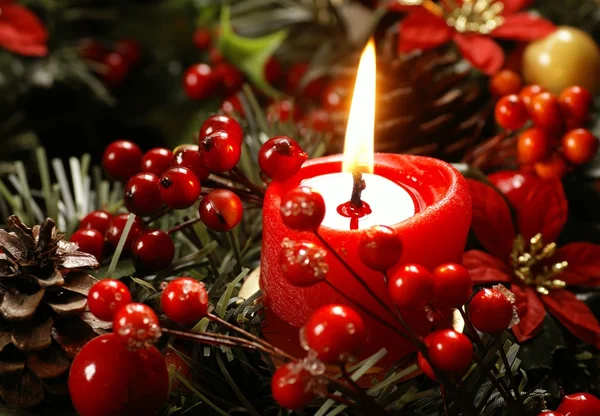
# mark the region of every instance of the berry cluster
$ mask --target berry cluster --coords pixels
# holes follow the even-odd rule
[[[116,42],[110,51],[105,48],[104,45],[95,39],[85,39],[80,42],[78,52],[82,59],[95,63],[98,69],[100,76],[107,86],[112,87],[117,87],[123,83],[131,71],[140,61],[142,57],[142,49],[139,43],[135,39],[125,38]]]

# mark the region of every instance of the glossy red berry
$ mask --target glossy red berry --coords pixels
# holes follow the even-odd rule
[[[503,293],[498,290],[485,288],[474,295],[469,305],[468,310],[469,317],[475,328],[479,331],[485,333],[498,333],[508,329],[513,318],[513,304]]]
[[[151,173],[159,177],[170,167],[173,157],[173,152],[166,148],[153,148],[144,154],[142,161],[142,172]]]
[[[302,287],[306,287],[314,285],[326,279],[329,268],[326,260],[327,252],[325,249],[318,245],[308,241],[292,241],[286,238],[282,243],[282,248],[280,253],[279,262],[284,276],[287,281],[294,286]]]
[[[529,109],[531,101],[534,96],[547,91],[544,87],[536,84],[526,86],[519,92],[519,96],[523,102],[527,107]]]
[[[112,221],[105,234],[106,241],[114,248],[116,248],[122,235],[128,218],[128,214],[120,214],[122,215],[115,216]],[[138,217],[136,217],[127,236],[123,250],[126,253],[130,252],[131,247],[144,228],[144,222]]]
[[[399,261],[402,254],[402,243],[396,230],[386,226],[379,225],[369,228],[362,233],[358,244],[358,254],[362,263],[371,269],[383,272],[393,267]]]
[[[184,145],[177,148],[172,159],[172,167],[182,167],[190,169],[201,181],[207,179],[211,172],[203,165],[198,151],[199,147],[196,145]]]
[[[244,80],[243,73],[238,70],[235,66],[226,62],[221,62],[214,67],[213,71],[216,82],[220,83],[220,84],[226,93],[231,94],[236,92],[240,90],[243,84]]]
[[[115,47],[115,51],[124,57],[128,61],[130,65],[135,65],[141,60],[142,54],[142,50],[141,46],[137,40],[129,38],[124,38],[116,42]]]
[[[540,178],[545,179],[560,179],[564,177],[568,170],[568,165],[564,157],[558,152],[555,152],[550,155],[550,157],[542,161],[535,164],[534,167],[535,172]]]
[[[119,53],[113,52],[108,54],[102,59],[103,69],[101,76],[106,85],[110,87],[116,87],[120,85],[124,82],[130,71],[130,62],[122,55]]]
[[[520,76],[513,71],[509,70],[501,70],[491,77],[489,84],[489,89],[492,95],[499,97],[512,94],[519,94],[522,86],[522,80]]]
[[[597,138],[588,130],[579,128],[568,132],[565,135],[562,139],[562,153],[569,162],[576,165],[581,165],[590,162],[595,157],[598,150],[599,143]]]
[[[149,216],[158,212],[163,206],[160,196],[159,177],[150,173],[138,173],[130,178],[126,185],[124,192],[124,201],[128,210],[133,213],[140,216]]]
[[[170,265],[173,260],[175,252],[174,244],[168,234],[161,230],[149,230],[141,233],[139,237],[134,241],[131,251],[132,257],[137,271],[148,273],[156,272],[165,268]]]
[[[215,79],[211,66],[201,63],[200,64],[196,64],[188,68],[183,75],[183,88],[188,98],[192,100],[199,100],[207,98],[215,89]]]
[[[306,187],[298,187],[287,192],[282,199],[280,209],[283,223],[288,227],[294,230],[303,231],[314,230],[319,227],[325,215],[325,203],[323,197],[318,192]]]
[[[104,235],[110,224],[113,218],[111,214],[105,211],[99,210],[91,212],[82,219],[79,226],[80,229],[92,228],[98,231]]]
[[[315,399],[315,394],[312,390],[311,386],[313,377],[300,361],[289,362],[279,367],[272,377],[271,382],[271,389],[272,395],[277,404],[283,408],[294,410],[299,410],[308,406]]]
[[[330,304],[317,309],[308,319],[302,331],[302,342],[310,349],[317,353],[318,358],[326,364],[332,364],[343,363],[356,357],[364,343],[365,331],[363,320],[355,310],[345,305]]]
[[[561,413],[554,411],[544,411],[540,413],[536,416],[566,416],[562,413]]]
[[[104,248],[104,243],[105,243],[103,234],[95,229],[88,228],[86,229],[80,229],[72,234],[70,241],[77,244],[81,251],[94,255],[98,261],[102,260]]]
[[[89,291],[87,300],[89,309],[94,316],[103,321],[112,321],[117,311],[133,301],[129,290],[126,285],[118,280],[110,279],[105,279],[94,284]]]
[[[573,129],[584,125],[589,113],[593,100],[593,98],[589,91],[582,87],[578,86],[571,86],[562,91],[558,99],[560,106],[562,116],[566,123],[568,128]]]
[[[205,28],[198,28],[193,35],[193,42],[195,47],[199,50],[203,51],[207,50],[211,47],[212,43],[212,38],[211,34],[209,30]]]
[[[215,115],[206,119],[199,130],[199,142],[203,141],[205,138],[218,131],[222,131],[226,132],[228,137],[241,145],[243,142],[243,131],[239,123],[234,118],[223,115]]]
[[[428,351],[431,364],[437,369],[445,373],[461,376],[467,371],[471,364],[473,356],[473,348],[470,339],[462,334],[450,329],[447,329],[434,332],[428,336]]]
[[[236,140],[231,138],[225,131],[217,131],[212,133],[199,142],[199,154],[202,162],[210,171],[218,173],[222,172],[226,172],[233,169],[237,164],[241,155],[241,145]]]
[[[242,117],[245,117],[245,111],[242,104],[240,100],[236,94],[230,96],[223,101],[221,105],[221,110],[225,113],[229,115],[233,115],[238,114]]]
[[[531,119],[536,126],[554,133],[559,133],[563,128],[563,121],[558,100],[556,96],[549,92],[543,92],[532,97],[529,107],[529,111]]]
[[[156,314],[150,307],[142,303],[130,303],[116,311],[113,321],[113,332],[125,343],[128,348],[133,350],[143,348],[148,348],[152,346],[157,342],[161,335],[160,323]]]
[[[295,104],[292,100],[284,99],[285,100],[278,101],[272,104],[267,110],[267,120],[272,123],[279,122],[295,122],[299,120],[301,116],[301,110],[299,106]]]
[[[203,283],[191,278],[182,277],[171,281],[163,291],[161,297],[161,307],[166,316],[171,320],[181,325],[194,325],[207,315],[209,302],[208,294]]]
[[[258,155],[258,161],[260,169],[269,177],[278,181],[283,181],[288,179],[295,175],[300,169],[303,163],[308,159],[308,155],[302,149],[296,141],[286,136],[277,136],[267,141],[261,148]]]
[[[195,204],[199,197],[201,192],[201,184],[199,178],[189,169],[182,167],[174,167],[167,170],[160,178],[160,196],[162,201],[168,206],[174,209],[185,209]]]
[[[224,232],[229,231],[237,226],[241,221],[243,213],[243,207],[242,202],[238,196],[231,191],[223,189],[217,189],[212,191],[203,198],[199,207],[199,212],[201,220],[209,229],[220,232]]]
[[[264,76],[267,81],[272,85],[276,84],[280,80],[283,75],[283,70],[281,65],[275,57],[271,56],[267,61],[264,68]]]
[[[433,293],[433,276],[427,269],[420,265],[416,264],[407,264],[394,271],[389,278],[388,285],[388,291],[392,300],[397,307],[402,310],[419,309],[423,310],[431,301]]]
[[[102,162],[103,167],[106,174],[113,179],[122,181],[126,181],[135,174],[140,172],[142,156],[142,151],[135,143],[124,140],[119,140],[111,143],[107,146],[104,152]]]
[[[436,267],[433,272],[434,282],[433,296],[436,305],[445,308],[458,308],[465,304],[469,299],[472,293],[472,289],[473,283],[469,273],[463,266],[453,263],[448,263]]]
[[[517,143],[517,156],[520,163],[535,163],[544,160],[549,154],[551,150],[551,139],[546,131],[538,127],[534,127],[524,131],[519,135]]]
[[[528,109],[518,96],[513,94],[511,95],[505,96],[499,99],[495,107],[495,119],[498,124],[505,129],[510,130],[517,130],[523,127],[529,118]]]
[[[96,337],[86,344],[76,356],[70,368],[68,384],[71,400],[79,416],[90,416],[109,415],[113,416],[154,415],[168,398],[169,378],[164,358],[155,347],[134,351],[127,350],[116,334],[111,333]]]
[[[600,400],[592,394],[586,393],[575,393],[570,395],[565,396],[557,410],[557,412],[561,412],[566,416],[596,416],[600,414]]]

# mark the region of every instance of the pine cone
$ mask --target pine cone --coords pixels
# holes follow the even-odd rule
[[[86,310],[88,292],[96,280],[83,270],[100,266],[94,256],[81,252],[75,244],[64,241],[61,233],[56,230],[54,220],[48,219],[31,229],[22,223],[18,217],[12,215],[8,220],[7,230],[0,230],[0,247],[3,251],[0,258],[0,396],[13,408],[31,408],[43,402],[46,391],[55,394],[67,393],[66,380],[71,361],[82,346],[95,336],[95,330],[102,326]]]

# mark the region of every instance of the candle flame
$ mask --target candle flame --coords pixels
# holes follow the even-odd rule
[[[372,38],[365,48],[361,56],[350,110],[345,139],[343,163],[342,172],[353,172],[372,173],[374,162],[374,134],[375,112],[376,82],[376,65],[375,44]]]

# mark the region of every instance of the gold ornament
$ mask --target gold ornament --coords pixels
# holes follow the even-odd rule
[[[529,44],[524,51],[523,60],[523,75],[528,84],[539,84],[557,95],[564,89],[570,86],[578,85],[588,89],[593,96],[600,90],[600,49],[591,36],[578,29],[564,26],[552,34],[544,38]]]

